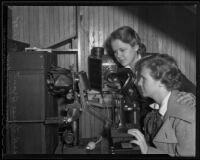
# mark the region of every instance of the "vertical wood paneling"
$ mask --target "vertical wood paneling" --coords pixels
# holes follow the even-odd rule
[[[129,26],[129,19],[130,17],[128,13],[128,7],[123,7],[123,23],[120,25],[124,25]]]
[[[12,31],[13,33],[12,38],[23,42],[30,43],[32,47],[33,46],[40,47],[47,47],[48,45],[52,45],[68,38],[75,35],[76,31],[75,22],[75,7],[71,6],[70,7],[64,6],[66,7],[60,6],[13,6],[9,8],[11,8],[12,12],[11,13],[12,19]]]
[[[89,48],[90,52],[91,50],[95,45],[94,42],[95,44],[94,39],[95,39],[94,34],[94,26],[93,28],[94,24],[93,20],[94,22],[93,13],[93,7],[89,6],[88,13],[89,11],[89,20],[88,24],[89,22],[89,41],[90,45]],[[86,19],[83,20],[87,21],[88,21],[88,20]]]
[[[119,26],[119,21],[122,19],[118,17],[120,16],[119,15],[120,13],[118,11],[118,7],[117,6],[113,8],[113,24],[114,28],[113,26],[114,30],[118,28]]]
[[[131,17],[129,24],[130,22],[130,26],[132,26],[136,32],[139,32],[139,17],[138,13],[139,15],[138,11],[139,11],[138,7],[134,7],[133,9],[133,7],[129,7],[129,16],[132,17],[132,19]]]
[[[44,32],[43,28],[44,30],[44,22],[43,19],[44,15],[43,11],[44,13],[44,8],[43,7],[39,7],[39,16],[40,14],[39,19],[39,33],[43,33]],[[43,35],[45,34],[39,34],[39,41],[40,47],[44,46],[40,44],[45,44],[43,43],[44,41],[44,36]]]
[[[102,26],[104,26],[103,22],[104,24],[104,20],[103,17],[104,19],[103,13],[104,9],[101,5],[99,8],[99,46],[103,46],[104,38],[105,40],[104,35],[105,31],[103,30],[106,29]]]
[[[152,34],[152,29],[153,28],[149,27],[147,35],[147,39],[148,51],[151,52],[152,52],[153,42],[154,44],[152,37],[153,32]]]
[[[151,31],[152,35],[151,34],[152,43],[152,52],[159,52],[157,50],[158,46],[157,35],[157,31],[156,33],[154,29],[152,29],[152,33]]]
[[[172,39],[169,35],[172,34],[172,32],[170,28],[171,28],[170,25],[172,22],[170,22],[170,18],[169,20],[167,16],[169,16],[169,17],[174,15],[172,15],[173,11],[172,13],[171,8],[167,8],[166,13],[167,17],[166,15],[164,18],[166,19],[166,23],[167,29],[166,29],[168,34],[168,35],[167,35],[165,36],[166,44],[166,53],[172,56]],[[154,31],[155,32],[156,32],[155,28]]]
[[[69,22],[68,20],[69,25],[68,32],[69,34],[70,32],[69,37],[74,35],[75,34],[74,30],[75,32],[75,18],[71,18],[71,19]],[[75,12],[74,14],[75,8],[73,6],[69,6],[68,16],[69,15],[68,17],[70,18],[70,17],[74,17]]]
[[[147,46],[147,34],[146,36],[147,32],[146,33],[147,30],[147,25],[144,20],[144,18],[145,20],[147,16],[147,12],[145,8],[142,13],[141,11],[140,13],[141,8],[139,8],[138,15],[140,17],[138,23],[139,21],[138,27],[139,25],[138,29],[138,33],[140,36],[142,42]],[[133,24],[133,27],[135,30],[134,25],[136,24]]]
[[[28,25],[32,26],[30,28],[30,42],[31,46],[38,47],[36,46],[40,46],[39,43],[38,38],[39,40],[38,36],[39,38],[39,9],[38,7],[30,6],[30,15],[29,19],[30,17],[29,22],[30,24]]]
[[[53,24],[54,32],[53,30],[54,36],[54,42],[58,42],[60,38],[60,33],[59,35],[60,31],[59,32],[60,28],[59,25],[60,27],[60,23],[59,19],[60,21],[59,16],[59,7],[55,6],[54,8],[53,6],[54,14],[54,19]]]
[[[109,24],[108,22],[109,26],[109,30],[108,35],[105,36],[108,36],[114,29],[114,15],[113,17],[114,11],[114,7],[112,6],[107,7],[108,9],[108,13],[109,21],[108,19]]]
[[[180,51],[180,53],[182,53],[180,56],[180,65],[181,63],[180,67],[183,74],[185,74],[185,70],[186,66],[185,68],[185,62],[184,64],[185,60],[185,56],[186,52],[185,54],[185,49],[183,46]]]
[[[133,26],[134,26],[133,19],[134,18],[135,18],[132,13],[135,12],[135,8],[131,9],[131,7],[129,6],[127,6],[127,11],[126,15],[128,19],[128,23],[124,25]],[[135,24],[135,30],[136,28],[138,33],[138,27],[136,25],[138,24]],[[138,23],[138,22],[137,21],[137,23]]]
[[[103,24],[104,32],[103,39],[104,39],[108,38],[106,37],[109,33],[108,34],[109,24],[109,20],[108,7],[104,6],[103,7]]]
[[[156,37],[158,41],[158,48],[157,51],[158,49],[158,53],[162,53],[163,43],[162,34],[158,35],[160,34],[157,34],[157,37]],[[157,33],[158,33],[158,32],[157,31]]]
[[[41,46],[40,43],[39,37],[40,33],[39,30],[40,32],[39,25],[40,25],[39,22],[39,18],[40,16],[39,11],[39,7],[34,7],[35,16],[34,14],[35,18],[34,20],[35,26],[35,32],[34,33],[35,37],[34,41],[35,45],[36,46],[40,47]]]
[[[45,41],[41,42],[42,47],[43,46],[48,46],[46,45],[50,44],[50,37],[49,39],[50,31],[50,27],[49,18],[50,20],[49,15],[49,7],[44,6],[43,8],[42,6],[43,12],[43,16],[41,15],[42,16],[43,26],[42,31],[44,31],[40,33],[44,40]]]
[[[123,26],[124,24],[124,19],[125,9],[124,11],[125,7],[122,7],[116,6],[117,9],[115,13],[116,15],[118,13],[119,18],[120,17],[117,22],[118,22],[116,27],[117,29],[117,26]]]
[[[66,9],[65,7],[65,12],[64,17],[65,15],[65,26],[66,24],[65,33],[65,37],[69,37],[70,35],[70,28],[69,15],[69,11],[70,13],[69,8],[68,6]]]
[[[93,38],[94,46],[98,47],[96,46],[99,46],[98,41],[98,13],[99,15],[98,10],[98,6],[93,6],[91,10],[92,10],[92,12],[93,18],[92,16],[93,20],[93,28],[94,26],[93,31],[93,36],[94,40]]]
[[[63,39],[64,37],[64,33],[63,35],[64,31],[64,7],[60,6],[59,7],[59,18],[58,16],[59,20],[59,35],[60,39]]]
[[[49,8],[49,22],[50,20],[49,24],[50,28],[49,32],[50,40],[50,44],[53,44],[54,40],[54,10],[52,6],[50,7]]]
[[[182,48],[182,55],[180,57],[181,66],[181,70],[184,75],[186,75],[186,68],[188,67],[185,67],[185,59],[186,51],[184,45]]]
[[[190,59],[190,55],[186,53],[190,52],[189,51],[188,48],[185,48],[185,53],[186,51],[185,58],[185,64],[188,64],[186,68],[185,66],[185,74],[188,78],[189,77],[189,73],[191,68],[190,67],[189,63],[188,63]]]

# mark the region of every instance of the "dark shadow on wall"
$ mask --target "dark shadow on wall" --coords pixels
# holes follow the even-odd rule
[[[140,19],[157,30],[159,30],[181,44],[186,47],[190,50],[195,54],[196,53],[197,43],[197,36],[196,38],[197,32],[197,17],[194,6],[187,6],[170,4],[164,4],[160,5],[156,4],[149,4],[151,5],[146,5],[138,6],[138,15]],[[128,11],[134,14],[133,10],[129,7],[128,6]],[[194,8],[193,12],[191,9]],[[187,7],[191,8],[189,10]]]

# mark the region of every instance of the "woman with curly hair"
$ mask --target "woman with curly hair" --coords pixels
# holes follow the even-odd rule
[[[130,143],[138,144],[143,154],[167,154],[171,156],[195,156],[195,140],[196,142],[195,129],[196,122],[195,120],[196,108],[193,106],[188,106],[188,104],[183,104],[177,103],[178,95],[179,91],[177,90],[181,84],[180,78],[181,74],[176,62],[172,57],[167,54],[155,54],[157,55],[145,58],[138,62],[137,66],[138,84],[141,94],[145,97],[149,97],[153,99],[159,105],[159,109],[148,113],[145,119],[144,129],[145,133],[144,135],[137,129],[131,129],[127,132],[137,138]]]

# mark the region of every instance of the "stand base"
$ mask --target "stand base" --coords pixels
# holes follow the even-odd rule
[[[112,143],[110,147],[111,153],[112,154],[141,154],[140,151],[140,150],[139,146],[138,146],[134,144],[129,143],[130,141],[134,139],[134,137],[127,133],[127,132],[129,128],[121,127],[119,128],[111,128],[111,133]]]

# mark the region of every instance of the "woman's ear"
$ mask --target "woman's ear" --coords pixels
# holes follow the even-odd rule
[[[166,86],[162,83],[160,82],[162,81],[157,82],[159,83],[159,87],[164,87]]]

